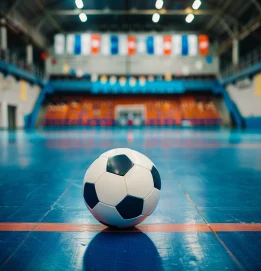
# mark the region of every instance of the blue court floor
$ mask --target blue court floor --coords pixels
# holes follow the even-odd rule
[[[224,130],[203,130],[158,128],[136,129],[120,129],[61,130],[49,130],[34,132],[23,132],[9,133],[5,131],[0,131],[0,225],[7,223],[16,223],[18,229],[0,230],[0,270],[125,270],[261,270],[261,229],[241,231],[239,225],[244,224],[248,226],[261,223],[261,134],[255,133]],[[98,224],[86,208],[82,195],[82,182],[84,174],[89,165],[102,153],[109,149],[120,147],[132,148],[145,154],[155,163],[161,175],[162,181],[161,197],[157,210],[142,224],[167,225],[171,228],[178,224],[181,231],[155,232],[151,231],[143,232],[82,232],[19,230],[19,226],[27,223],[82,224]],[[187,224],[204,225],[217,224],[217,232],[210,227],[209,231],[194,230],[190,232],[182,231],[182,227]],[[221,223],[229,227],[231,231],[222,231]]]

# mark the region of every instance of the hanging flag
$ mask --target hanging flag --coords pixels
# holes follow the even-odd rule
[[[22,80],[20,82],[20,100],[25,101],[27,100],[27,91],[28,83],[26,81]]]
[[[161,35],[158,35],[154,36],[154,46],[155,54],[158,55],[163,55],[163,36]]]
[[[207,35],[199,35],[198,38],[199,49],[199,53],[203,56],[207,56],[209,52],[209,40]]]
[[[148,36],[147,39],[146,43],[147,45],[147,54],[151,54],[150,55],[154,54],[154,37],[152,36]]]
[[[186,35],[182,35],[182,56],[187,56],[189,52],[188,36]]]
[[[119,37],[119,51],[120,55],[127,55],[128,51],[128,42],[127,35],[123,34],[122,33]]]
[[[136,52],[136,37],[134,36],[128,36],[128,55],[134,55]]]
[[[146,53],[146,41],[144,36],[138,36],[137,39],[137,53],[142,54]]]
[[[75,39],[73,34],[68,34],[67,37],[66,45],[67,49],[67,54],[73,54],[74,52],[74,45]]]
[[[254,76],[254,84],[255,86],[254,85],[255,96],[259,96],[260,98],[261,94],[261,73],[258,73],[258,74]]]
[[[172,37],[170,36],[164,36],[163,41],[164,41],[163,48],[163,52],[165,56],[171,55],[172,48],[171,47]]]
[[[98,34],[92,34],[91,39],[91,51],[93,55],[98,54],[99,54],[100,50],[100,35]]]
[[[88,55],[90,54],[91,44],[91,35],[89,34],[82,34],[81,37],[81,51],[82,55]]]
[[[112,35],[111,38],[111,55],[117,55],[119,52],[119,40],[118,36],[114,35]]]
[[[189,55],[192,56],[196,56],[198,53],[198,40],[197,35],[188,35],[188,41]]]
[[[173,54],[178,56],[181,55],[182,51],[182,40],[181,35],[173,35],[172,38],[172,42]]]
[[[103,34],[101,37],[101,53],[106,56],[110,55],[110,35],[107,34]]]
[[[75,35],[74,48],[74,54],[77,55],[81,54],[81,35]]]
[[[65,36],[62,34],[57,34],[56,36],[55,34],[54,42],[55,46],[54,44],[55,53],[56,55],[60,55],[64,54],[65,42]]]

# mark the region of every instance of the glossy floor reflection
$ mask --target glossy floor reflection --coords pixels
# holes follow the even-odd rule
[[[162,177],[161,199],[158,208],[143,224],[192,224],[221,223],[261,223],[261,134],[222,130],[187,130],[147,128],[139,130],[110,129],[66,130],[50,130],[26,133],[21,131],[14,133],[0,131],[0,222],[69,223],[98,224],[87,210],[82,197],[82,180],[86,169],[97,156],[109,149],[119,147],[129,147],[141,152],[150,157],[159,169]],[[218,237],[209,232],[179,233],[131,233],[132,239],[128,233],[118,235],[105,233],[97,233],[23,232],[0,232],[0,270],[84,270],[96,263],[90,255],[101,249],[106,261],[111,262],[117,257],[117,264],[113,270],[138,270],[139,266],[146,270],[146,265],[153,270],[211,270],[215,269],[236,270],[241,268],[251,270],[260,270],[261,240],[260,232],[246,233],[218,233]],[[141,253],[158,260],[144,261],[138,264]],[[136,256],[136,265],[129,265],[128,259]],[[126,253],[117,252],[118,246]],[[100,265],[91,270],[101,270]],[[107,246],[110,250],[106,253]]]
[[[161,258],[154,244],[147,235],[141,232],[129,233],[109,233],[105,231],[96,235],[88,245],[84,257],[84,270],[105,270],[109,271],[116,270],[153,270],[157,271],[164,270],[162,264]]]

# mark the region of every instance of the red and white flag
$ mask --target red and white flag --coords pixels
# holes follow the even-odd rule
[[[99,54],[100,50],[100,35],[96,34],[92,34],[91,39],[91,53],[95,55],[95,54]]]
[[[136,52],[136,37],[134,36],[128,36],[128,55],[134,55]]]
[[[164,46],[163,44],[164,55],[169,56],[167,55],[171,55],[172,51],[172,37],[170,36],[164,36]]]
[[[198,38],[199,47],[199,51],[202,56],[207,56],[209,52],[209,40],[207,35],[199,35]]]

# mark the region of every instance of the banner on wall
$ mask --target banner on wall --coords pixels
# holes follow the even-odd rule
[[[172,38],[172,44],[173,54],[177,56],[180,55],[181,55],[182,49],[182,44],[181,35],[173,35]]]
[[[112,35],[111,38],[111,51],[110,49],[111,55],[118,55],[119,53],[119,37],[116,35]]]
[[[60,34],[56,35],[54,48],[57,55],[63,55],[65,52],[70,55],[97,55],[99,54],[108,56],[109,55],[133,55],[138,54],[159,55],[159,56],[163,55],[167,56],[171,55],[180,56],[195,56],[199,54],[206,57],[209,53],[209,41],[207,35],[199,35],[199,36],[191,34],[187,35],[182,35],[176,34],[171,36],[169,35],[136,35],[138,36],[122,34],[94,34],[87,33],[83,34],[68,34],[67,36]]]
[[[101,54],[105,56],[111,55],[110,54],[110,35],[106,34],[105,34],[101,36]]]
[[[209,40],[207,35],[199,35],[198,38],[199,51],[200,55],[205,56],[207,56],[209,53]]]
[[[164,36],[163,41],[164,42],[163,47],[163,52],[165,56],[167,56],[171,55],[172,51],[171,42],[172,44],[172,37],[170,36]]]
[[[22,101],[26,101],[27,99],[27,89],[28,85],[26,81],[22,80],[20,82],[20,100]]]
[[[255,95],[257,96],[261,96],[261,73],[257,74],[254,78],[255,86]]]
[[[163,40],[163,36],[161,35],[156,35],[154,38],[154,45],[155,51],[155,55],[163,55],[163,47],[164,45]]]
[[[134,55],[136,52],[136,37],[134,36],[128,36],[128,55]]]
[[[146,53],[146,43],[145,36],[141,36],[137,37],[137,52],[138,54],[142,54]]]
[[[128,40],[127,35],[123,34],[122,34],[120,35],[119,36],[119,54],[122,55],[127,55],[128,53]]]
[[[81,37],[81,51],[82,55],[89,55],[90,53],[91,36],[90,34],[82,34]]]
[[[65,42],[65,36],[62,34],[57,34],[56,36],[55,34],[54,41],[54,46],[55,54],[59,55],[63,55],[64,54]]]
[[[73,54],[74,52],[74,39],[75,41],[74,36],[73,34],[69,34],[68,36],[67,34],[66,43],[66,50],[67,54]]]
[[[94,55],[99,54],[100,50],[100,35],[98,34],[92,34],[91,39],[91,53]]]
[[[190,56],[196,56],[198,53],[198,39],[197,35],[188,35],[188,45],[189,51],[188,49],[189,55]]]

